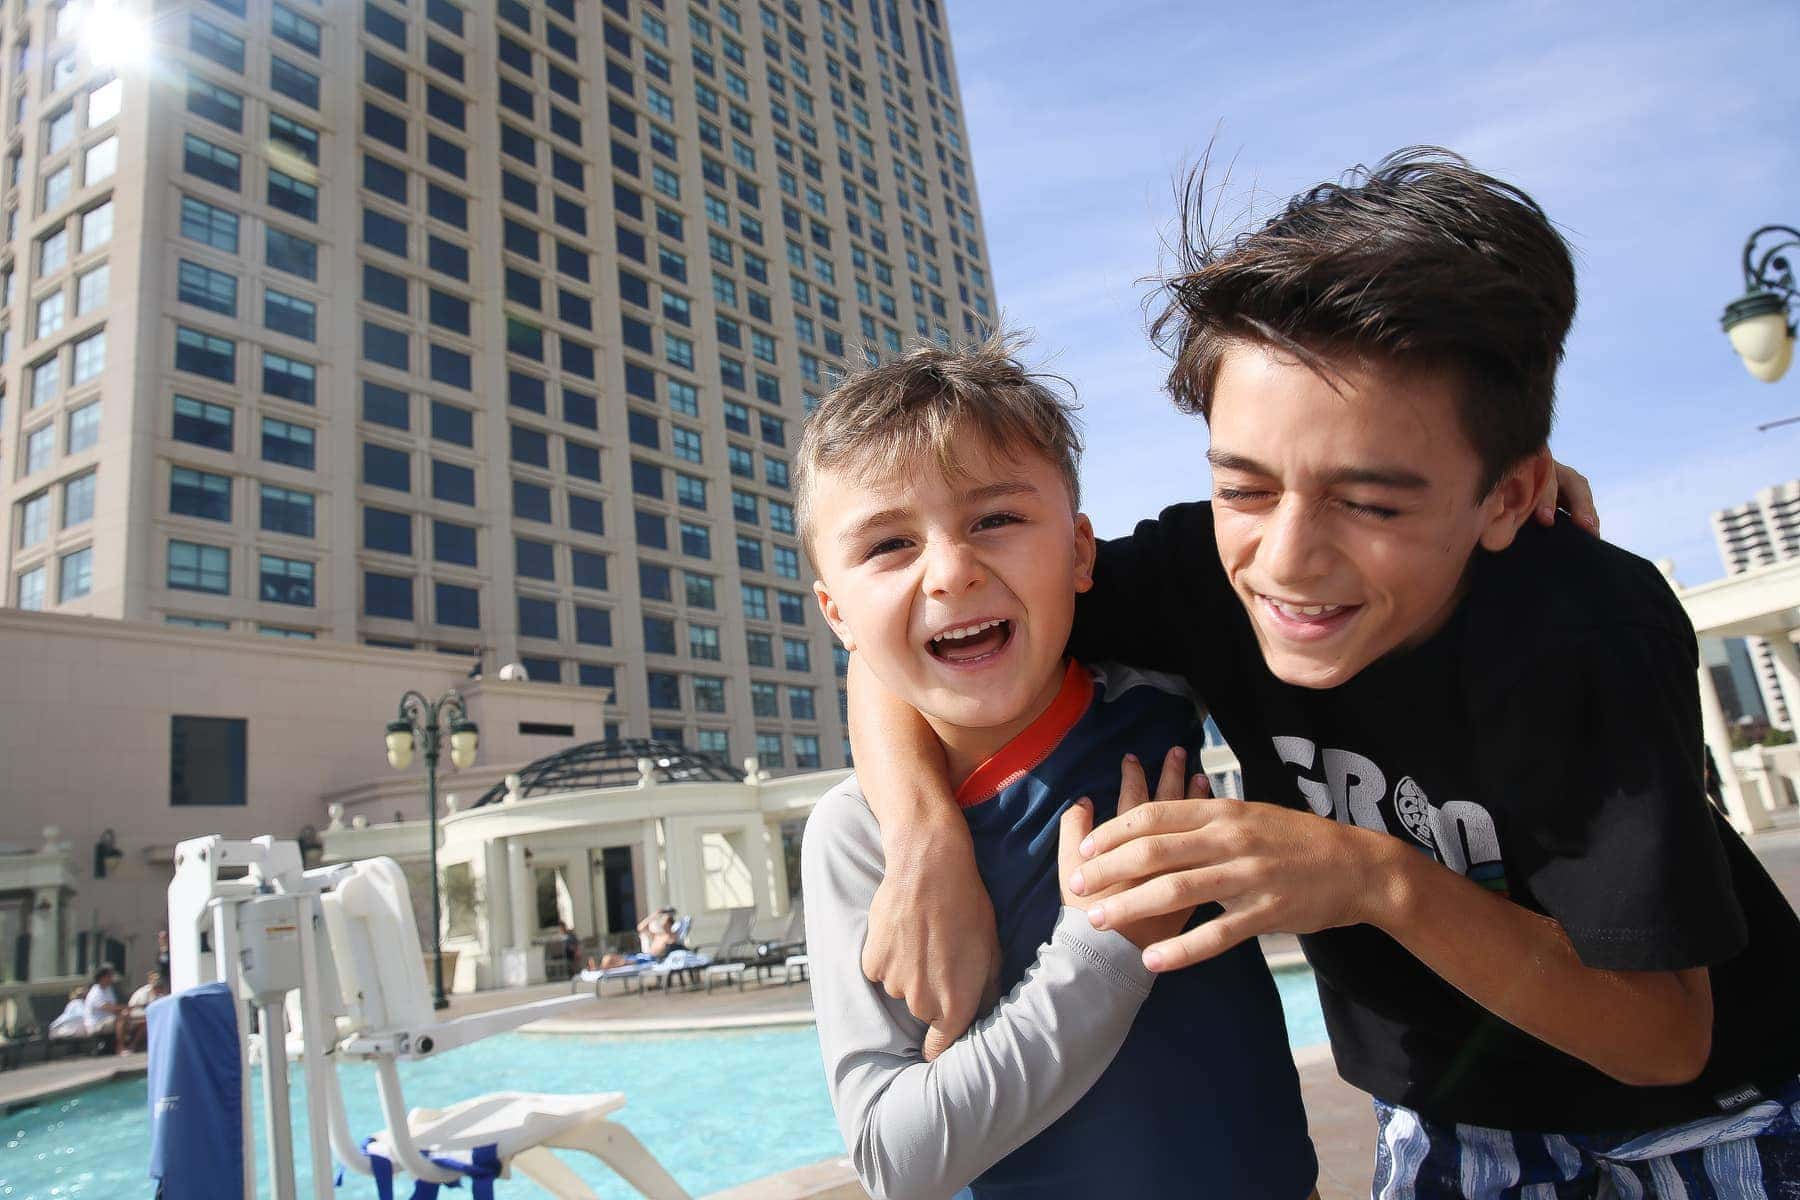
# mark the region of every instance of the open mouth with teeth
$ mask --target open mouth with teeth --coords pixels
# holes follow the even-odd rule
[[[1359,604],[1302,603],[1263,595],[1259,598],[1275,625],[1288,636],[1306,639],[1328,636],[1340,628],[1361,609]]]
[[[1013,634],[1013,622],[1003,619],[993,619],[948,629],[930,639],[927,644],[928,653],[941,661],[960,664],[974,663],[1000,653],[1008,645]]]

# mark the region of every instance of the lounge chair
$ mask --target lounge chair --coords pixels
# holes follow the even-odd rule
[[[646,980],[660,978],[666,983],[669,971],[658,976],[659,961],[640,955],[637,960],[616,967],[581,971],[572,981],[572,992],[592,985],[596,999],[603,998],[605,983],[620,982],[622,992],[636,991],[641,994]],[[678,945],[684,941],[691,927],[692,916],[681,916],[673,927],[673,935]],[[671,971],[686,967],[670,967]]]
[[[667,992],[678,978],[688,986],[698,986],[708,967],[748,962],[750,956],[741,952],[751,949],[750,931],[755,915],[754,906],[729,909],[727,923],[718,940],[707,948],[699,951],[673,951],[653,968],[650,975]]]
[[[783,968],[791,957],[804,955],[807,948],[803,904],[794,903],[787,924],[777,937],[756,944],[754,957],[748,965],[756,971],[759,980],[767,973],[772,974],[777,968]]]
[[[627,1129],[610,1119],[625,1101],[619,1092],[561,1096],[498,1092],[439,1109],[405,1107],[397,1063],[431,1056],[566,1010],[582,999],[564,996],[442,1021],[434,1011],[405,877],[393,860],[382,858],[304,871],[295,844],[267,838],[244,842],[212,837],[181,843],[170,900],[177,986],[185,989],[217,977],[238,996],[252,996],[253,983],[238,955],[239,944],[263,946],[256,964],[265,990],[277,979],[274,992],[254,993],[265,1037],[238,1030],[246,1085],[251,1047],[262,1048],[265,1091],[285,1098],[286,1061],[296,1055],[304,1065],[314,1200],[333,1196],[329,1166],[333,1156],[350,1171],[378,1178],[403,1170],[421,1183],[442,1185],[517,1170],[560,1200],[592,1200],[594,1194],[550,1148],[580,1150],[602,1160],[640,1194],[655,1200],[689,1200],[685,1191]],[[337,1064],[352,1058],[372,1062],[386,1129],[363,1142],[351,1135]],[[256,1190],[256,1163],[245,1159],[246,1194]],[[243,880],[219,878],[222,867],[248,867]],[[251,1144],[249,1098],[242,1105],[246,1148]],[[284,1024],[299,1032],[283,1039]],[[285,913],[268,905],[293,904]],[[211,945],[199,938],[209,928]]]

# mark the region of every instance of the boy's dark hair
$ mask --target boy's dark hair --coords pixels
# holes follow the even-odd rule
[[[1516,187],[1477,171],[1462,156],[1434,147],[1408,147],[1298,195],[1262,227],[1225,242],[1214,242],[1207,227],[1204,165],[1190,175],[1182,204],[1178,272],[1165,282],[1167,305],[1152,324],[1152,338],[1175,359],[1167,384],[1178,408],[1206,417],[1223,354],[1233,343],[1256,342],[1282,350],[1331,379],[1333,354],[1369,354],[1454,370],[1460,378],[1462,425],[1484,466],[1480,494],[1489,492],[1509,468],[1547,443],[1553,417],[1555,374],[1576,306],[1574,268],[1567,245],[1534,199]]]

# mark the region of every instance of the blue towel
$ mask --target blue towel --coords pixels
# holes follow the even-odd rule
[[[475,1147],[469,1162],[427,1154],[426,1158],[436,1166],[463,1173],[471,1182],[472,1200],[494,1200],[494,1180],[498,1177],[500,1166],[496,1145]],[[386,1158],[369,1150],[373,1139],[364,1139],[362,1147],[369,1158],[377,1190],[378,1200],[395,1200],[392,1163]],[[455,1188],[460,1186],[460,1181],[444,1185],[420,1180],[413,1185],[412,1200],[436,1200],[441,1186]]]
[[[241,1105],[242,1091],[236,1005],[226,984],[212,982],[157,1000],[147,1008],[149,1046],[148,1093],[151,1123],[150,1177],[159,1183],[159,1194],[184,1200],[245,1200]]]

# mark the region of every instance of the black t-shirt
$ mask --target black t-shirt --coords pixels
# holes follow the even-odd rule
[[[1094,590],[1079,603],[1072,653],[1187,674],[1240,759],[1248,799],[1282,803],[1397,836],[1451,869],[1561,923],[1585,965],[1629,971],[1710,967],[1715,1016],[1711,1060],[1692,1085],[1647,1088],[1624,1085],[1485,1012],[1372,926],[1328,930],[1300,939],[1316,974],[1334,1055],[1343,1078],[1375,1095],[1441,1120],[1524,1130],[1573,1132],[1649,1128],[1718,1112],[1800,1072],[1800,1023],[1792,1020],[1800,919],[1704,794],[1695,637],[1684,612],[1654,566],[1569,526],[1527,527],[1504,553],[1477,552],[1466,596],[1444,629],[1423,644],[1377,662],[1340,687],[1315,691],[1282,684],[1266,669],[1247,616],[1220,569],[1209,505],[1189,503],[1101,546]]]

